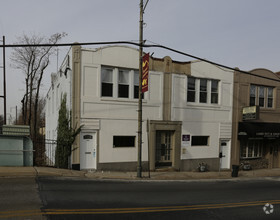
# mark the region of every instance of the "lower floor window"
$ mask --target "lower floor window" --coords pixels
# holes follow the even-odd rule
[[[192,136],[191,142],[191,146],[209,146],[209,136]]]
[[[113,146],[116,147],[135,147],[135,136],[113,136]]]
[[[241,141],[240,145],[241,147],[241,158],[257,158],[262,156],[263,142],[263,140],[253,139],[251,140],[247,140]]]

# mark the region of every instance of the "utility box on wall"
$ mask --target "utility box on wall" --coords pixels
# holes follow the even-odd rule
[[[33,146],[32,142],[30,138],[26,136],[6,135],[0,135],[0,166],[33,166]]]

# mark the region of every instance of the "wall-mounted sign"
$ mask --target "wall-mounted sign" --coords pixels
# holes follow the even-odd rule
[[[182,147],[189,147],[190,145],[190,134],[183,134],[182,137]]]
[[[251,106],[249,107],[244,107],[242,111],[242,117],[243,121],[254,120],[260,119],[259,118],[259,106]]]
[[[188,152],[187,148],[190,147],[190,134],[182,134],[181,145],[181,159],[188,159]]]

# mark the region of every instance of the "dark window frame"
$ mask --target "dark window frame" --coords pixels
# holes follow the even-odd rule
[[[206,79],[200,79],[199,95],[199,102],[202,103],[207,103],[208,99],[208,96],[207,98],[208,94],[207,95],[208,91],[208,80]],[[203,84],[206,83],[205,85]]]
[[[257,86],[255,85],[250,85],[250,101],[249,105],[251,106],[255,106],[256,105],[256,101],[257,93],[256,95],[257,90]],[[254,93],[251,92],[254,90]]]
[[[102,79],[101,86],[101,97],[113,97],[113,68],[107,67],[102,67],[101,72],[101,78],[103,77],[102,74],[103,76],[103,71],[106,70],[110,70],[112,75],[112,78],[111,82],[107,81]]]
[[[203,78],[199,78],[191,76],[187,78],[187,102],[190,103],[195,103],[211,105],[219,105],[220,99],[219,101],[220,91],[220,80],[216,79]]]
[[[249,96],[250,96],[249,102],[249,106],[256,106],[256,105],[262,108],[266,108],[270,109],[274,108],[274,101],[275,97],[274,92],[275,87],[268,86],[262,85],[251,84],[250,87],[250,92]],[[254,95],[252,92],[254,89]],[[263,94],[261,96],[261,90]]]
[[[130,72],[129,70],[125,69],[119,69],[118,72],[118,78],[119,76],[118,85],[118,98],[129,98],[130,82],[129,78],[130,76],[129,72]],[[125,72],[128,76],[128,82],[124,83],[126,82],[120,82],[120,76],[121,72]]]
[[[195,102],[196,100],[196,78],[192,77],[188,77],[188,81],[187,96],[187,102]]]
[[[136,145],[135,140],[136,142],[136,136],[124,135],[114,135],[113,138],[113,147],[116,148],[122,148],[135,147]]]
[[[134,90],[133,97],[134,99],[138,99],[139,97],[139,72],[138,70],[134,70],[134,87],[133,90]],[[144,99],[144,93],[142,93],[142,99]],[[136,78],[138,79],[135,80],[135,78]]]
[[[212,78],[211,83],[211,104],[218,104],[219,102],[219,81],[217,80],[213,80]]]
[[[240,147],[240,158],[243,159],[249,159],[262,158],[264,153],[264,141],[260,139],[250,139],[242,141],[241,140]]]
[[[259,90],[258,93],[258,105],[261,107],[265,107],[265,90],[266,90],[264,86],[259,86],[258,89]]]
[[[266,107],[269,108],[273,108],[274,94],[274,88],[272,87],[267,87],[267,98]],[[269,91],[271,88],[271,94],[270,96]]]
[[[191,146],[209,146],[209,142],[210,136],[204,135],[194,135],[193,137],[192,135],[191,142]]]

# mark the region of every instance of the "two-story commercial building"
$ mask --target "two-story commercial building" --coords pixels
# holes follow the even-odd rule
[[[231,164],[232,140],[233,78],[233,72],[208,63],[199,61],[185,62],[173,61],[169,56],[161,59],[150,57],[149,90],[143,96],[143,146],[142,154],[143,168],[153,170],[163,167],[169,167],[176,170],[196,170],[200,163],[206,163],[209,170],[229,169]],[[124,170],[136,171],[137,162],[138,99],[139,53],[137,49],[124,46],[111,46],[94,49],[89,49],[74,46],[70,50],[61,66],[61,70],[56,74],[52,75],[52,86],[47,94],[46,113],[46,139],[56,139],[56,132],[58,113],[62,94],[67,94],[67,105],[71,111],[73,128],[83,125],[81,133],[77,137],[73,147],[71,162],[73,169]],[[218,157],[222,151],[223,157]]]
[[[280,167],[279,153],[280,137],[280,79],[278,75],[266,69],[257,69],[250,71],[250,74],[241,72],[236,69],[234,76],[234,91],[233,114],[233,129],[232,138],[233,142],[232,155],[232,164],[249,165],[248,169],[269,168],[275,168]]]

